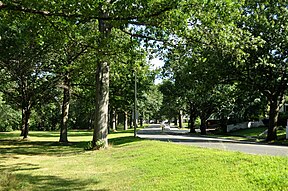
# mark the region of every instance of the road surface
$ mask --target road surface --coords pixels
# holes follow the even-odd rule
[[[165,141],[174,142],[179,144],[192,145],[202,147],[219,149],[231,151],[237,151],[246,153],[251,154],[263,155],[282,156],[288,156],[288,146],[280,146],[270,145],[244,141],[238,141],[227,139],[217,138],[203,137],[195,135],[189,135],[187,130],[179,130],[176,128],[164,129],[164,132],[161,131],[160,125],[154,124],[137,132],[137,136],[141,138],[146,139]]]

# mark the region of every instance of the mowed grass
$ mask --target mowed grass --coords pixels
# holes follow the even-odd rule
[[[138,138],[133,138],[132,130],[125,132],[118,132],[109,135],[110,149],[95,151],[85,151],[84,148],[92,138],[92,131],[69,131],[69,144],[58,144],[58,132],[30,132],[30,139],[25,141],[18,139],[19,132],[0,133],[0,190],[77,190],[166,190],[230,190],[288,190],[288,157],[277,157],[250,155],[237,152],[231,152],[187,146],[157,141],[142,140]]]

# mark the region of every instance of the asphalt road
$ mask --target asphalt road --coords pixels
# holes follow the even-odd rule
[[[137,136],[144,139],[156,140],[174,142],[179,144],[188,145],[198,146],[199,147],[212,148],[231,151],[237,151],[246,153],[251,154],[261,155],[284,156],[288,156],[288,146],[279,146],[264,144],[260,144],[252,142],[242,141],[237,141],[228,139],[216,138],[203,137],[195,135],[191,135],[187,134],[188,130],[179,130],[176,128],[164,129],[163,133],[159,125],[155,124],[148,127],[137,132]]]

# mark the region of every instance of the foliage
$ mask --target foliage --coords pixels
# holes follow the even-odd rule
[[[19,120],[21,115],[20,112],[14,109],[3,100],[3,94],[0,93],[0,131],[10,131],[14,130],[19,129],[20,124]]]
[[[143,117],[145,119],[162,119],[163,112],[161,112],[161,106],[165,105],[165,103],[163,103],[163,96],[159,90],[157,89],[159,89],[157,85],[151,85],[149,90],[143,93],[139,102],[139,110],[141,113],[141,117]]]
[[[73,127],[91,127],[94,121],[95,132],[106,131],[108,122],[102,116],[108,116],[108,93],[110,101],[110,109],[125,111],[130,110],[133,102],[133,71],[138,75],[139,101],[142,115],[159,111],[159,105],[151,108],[150,99],[154,99],[149,90],[154,75],[149,69],[146,58],[156,54],[165,61],[166,76],[172,80],[170,84],[164,82],[161,92],[171,92],[171,95],[164,93],[164,103],[171,103],[163,106],[157,117],[161,118],[162,114],[170,118],[181,110],[189,111],[192,120],[200,116],[203,126],[207,118],[213,113],[220,118],[224,127],[228,117],[246,120],[263,116],[266,104],[269,103],[269,123],[268,140],[276,139],[277,118],[287,89],[287,3],[279,0],[271,2],[267,1],[235,1],[227,0],[205,1],[185,0],[109,1],[76,1],[72,0],[58,1],[12,1],[4,0],[0,2],[1,16],[0,32],[1,36],[0,70],[6,75],[0,77],[1,83],[8,87],[2,89],[6,101],[14,108],[18,107],[24,111],[22,117],[26,128],[32,110],[37,112],[32,116],[34,124],[49,120],[56,121],[55,103],[45,103],[45,100],[52,100],[56,97],[58,101],[63,99],[63,109],[70,104],[70,94],[74,93],[70,124]],[[60,96],[55,84],[63,89],[64,95]],[[94,90],[89,91],[85,85],[93,86]],[[42,111],[46,109],[53,110],[53,114]],[[47,128],[56,126],[47,124]],[[104,73],[108,78],[101,78]],[[67,120],[69,109],[65,114]],[[94,76],[97,72],[97,83]]]

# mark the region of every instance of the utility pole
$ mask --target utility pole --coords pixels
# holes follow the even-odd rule
[[[136,68],[134,71],[134,97],[135,95],[134,100],[134,137],[136,137],[137,125],[137,116],[138,118],[137,113],[137,77]]]

